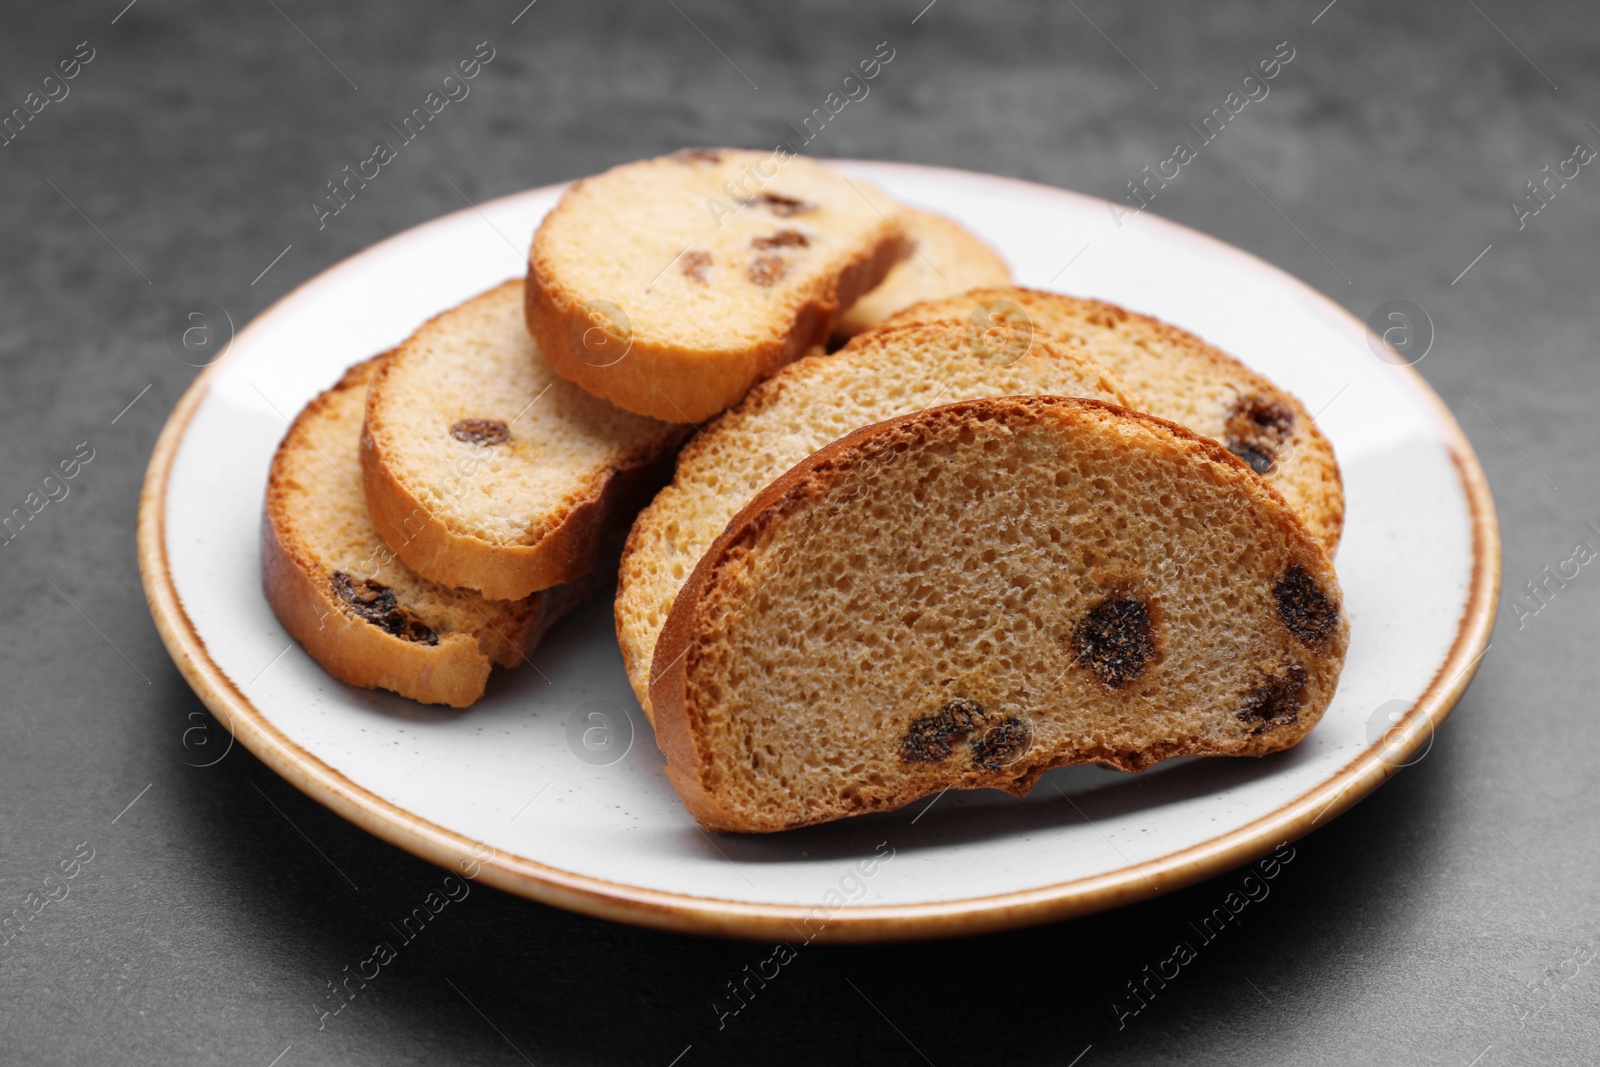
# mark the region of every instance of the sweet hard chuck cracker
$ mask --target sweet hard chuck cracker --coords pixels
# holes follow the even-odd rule
[[[711,830],[775,831],[903,805],[945,789],[997,788],[1024,795],[1049,768],[1093,761],[1131,772],[1177,756],[1265,754],[1293,746],[1311,730],[1334,695],[1348,640],[1338,581],[1324,551],[1278,495],[1222,445],[1164,421],[1092,400],[1035,396],[972,400],[891,419],[824,447],[757,494],[705,553],[675,601],[659,642],[651,699],[669,777],[692,815]],[[1192,562],[1174,575],[1160,566],[1175,554]]]
[[[585,576],[599,564],[609,535],[626,530],[637,511],[670,475],[673,454],[690,429],[622,411],[552,373],[522,323],[523,282],[515,279],[434,318],[379,363],[372,380],[361,437],[361,465],[368,506],[379,534],[407,566],[437,583],[474,589],[494,599],[518,599],[538,590]]]
[[[926,407],[966,399],[1028,393],[1092,397],[1131,407],[1141,402],[1116,376],[1075,349],[1040,335],[1026,349],[990,348],[956,324],[937,323],[870,331],[831,356],[810,356],[789,366],[751,392],[742,403],[707,426],[682,450],[674,479],[639,516],[629,536],[619,576],[616,616],[624,663],[641,706],[650,714],[652,661],[659,660],[656,643],[676,595],[713,541],[759,491],[814,451],[859,428]]]
[[[625,409],[676,423],[699,423],[737,402],[751,386],[828,338],[840,312],[878,284],[907,250],[892,201],[870,184],[783,149],[772,152],[700,148],[618,167],[574,184],[540,226],[532,243],[526,298],[526,323],[554,372]]]
[[[889,325],[941,320],[966,322],[973,329],[1013,330],[1025,336],[1037,329],[1079,345],[1143,396],[1148,411],[1222,443],[1280,492],[1331,555],[1337,548],[1343,524],[1344,504],[1340,474],[1333,449],[1299,399],[1200,338],[1155,319],[1107,303],[1017,287],[978,290],[913,306],[891,317]]]
[[[334,387],[314,398],[293,422],[271,463],[262,524],[263,585],[269,602],[288,632],[334,677],[354,685],[386,689],[419,701],[463,707],[481,697],[492,665],[515,666],[524,661],[552,624],[595,589],[593,581],[557,586],[517,601],[494,600],[427,581],[400,562],[374,528],[363,497],[358,443],[368,386],[382,356],[353,366]]]

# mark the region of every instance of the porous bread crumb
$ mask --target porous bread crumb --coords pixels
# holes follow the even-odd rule
[[[651,691],[669,775],[692,814],[713,830],[773,831],[898,806],[946,788],[998,788],[1023,794],[1051,767],[1095,761],[1132,771],[1178,755],[1260,755],[1294,745],[1314,726],[1333,696],[1348,640],[1337,579],[1324,553],[1278,496],[1216,444],[1162,421],[1088,400],[1009,396],[936,408],[869,427],[823,449],[761,492],[706,554],[674,606],[657,658],[670,660]],[[1139,671],[1108,678],[1074,649],[1074,637],[1106,602],[1140,604],[1151,632]],[[1326,638],[1310,645],[1283,618],[1276,589],[1292,573],[1295,587],[1325,607]],[[1189,561],[1176,573],[1161,565],[1172,557]]]
[[[1108,303],[1013,286],[981,289],[908,307],[888,320],[889,326],[932,321],[989,322],[1025,333],[1038,329],[1080,345],[1093,357],[1119,375],[1148,405],[1143,410],[1221,442],[1261,474],[1286,499],[1330,554],[1337,549],[1343,525],[1344,503],[1339,469],[1332,447],[1300,400],[1227,354],[1186,331]]]
[[[426,580],[402,563],[378,534],[365,505],[358,443],[369,382],[382,356],[351,367],[338,384],[315,398],[294,420],[271,463],[263,517],[264,584],[271,605],[293,637],[334,676],[352,684],[389,689],[420,701],[465,706],[481,696],[491,663],[509,667],[522,663],[551,624],[592,590],[592,583],[562,586],[515,601],[494,600]]]
[[[648,715],[651,665],[659,633],[676,594],[714,538],[759,490],[816,450],[858,428],[925,407],[978,397],[1033,393],[1094,397],[1133,407],[1140,402],[1115,376],[1074,349],[1040,335],[1026,353],[1008,362],[995,362],[993,352],[961,327],[943,323],[863,334],[833,356],[812,355],[786,368],[694,438],[680,454],[674,479],[636,519],[620,568],[616,615],[624,662],[637,697]]]
[[[579,578],[595,565],[597,547],[611,531],[626,529],[637,510],[666,477],[671,456],[689,429],[622,411],[551,372],[528,334],[522,318],[523,282],[514,279],[430,320],[379,365],[366,409],[364,475],[374,520],[389,546],[414,570],[445,585],[470,587],[498,599],[516,599],[538,589]]]
[[[574,184],[541,224],[531,246],[526,308],[527,324],[555,372],[623,408],[673,422],[698,424],[737,402],[751,386],[828,338],[840,312],[878,284],[907,250],[898,221],[899,207],[874,186],[802,155],[712,148],[625,164]]]

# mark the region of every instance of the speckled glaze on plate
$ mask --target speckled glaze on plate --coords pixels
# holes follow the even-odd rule
[[[707,836],[686,816],[667,783],[649,727],[630,695],[605,596],[562,623],[524,668],[496,678],[486,699],[464,713],[433,708],[333,681],[284,633],[261,593],[257,532],[267,466],[290,416],[353,363],[399,342],[426,318],[519,272],[531,233],[562,187],[540,188],[440,218],[376,245],[300,286],[251,323],[185,393],[155,446],[141,500],[137,543],[148,602],[169,652],[197,694],[239,741],[295,786],[366,830],[442,866],[476,863],[482,881],[558,907],[670,930],[777,940],[866,941],[973,934],[1093,912],[1178,888],[1251,860],[1323,824],[1424,753],[1486,650],[1498,596],[1501,551],[1492,500],[1478,460],[1449,412],[1414,370],[1375,357],[1363,324],[1301,282],[1239,250],[1150,214],[1115,220],[1105,201],[1000,177],[899,164],[841,163],[904,200],[958,217],[1007,256],[1020,283],[1115,301],[1197,332],[1299,395],[1333,442],[1343,471],[1348,515],[1337,561],[1353,638],[1334,704],[1301,746],[1265,759],[1175,761],[1135,777],[1085,766],[1050,772],[1028,798],[955,792],[901,811],[771,836]]]

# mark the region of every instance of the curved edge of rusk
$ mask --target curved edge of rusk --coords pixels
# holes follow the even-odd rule
[[[1298,396],[1200,336],[1164,320],[1105,301],[1013,284],[979,287],[954,296],[938,297],[907,306],[885,320],[885,326],[949,317],[948,308],[974,300],[1012,300],[1047,303],[1060,302],[1102,312],[1106,317],[1134,322],[1150,333],[1192,353],[1195,357],[1288,404],[1295,418],[1295,429],[1290,446],[1295,454],[1307,454],[1321,478],[1321,491],[1306,495],[1297,509],[1310,532],[1317,537],[1331,558],[1335,553],[1342,537],[1345,509],[1342,475],[1333,446]],[[1281,462],[1262,479],[1277,488],[1286,469]]]
[[[590,916],[683,934],[758,940],[789,937],[801,922],[818,943],[875,943],[972,936],[1090,915],[1188,887],[1266,855],[1281,842],[1296,840],[1361,801],[1427,744],[1470,685],[1488,647],[1499,600],[1503,553],[1495,505],[1481,462],[1449,409],[1414,368],[1393,368],[1404,392],[1438,426],[1438,444],[1451,461],[1468,518],[1471,565],[1450,646],[1414,693],[1415,706],[1402,721],[1398,745],[1362,748],[1320,780],[1237,825],[1142,861],[1089,875],[975,896],[840,909],[816,924],[816,907],[654,889],[580,873],[485,845],[463,832],[432,821],[377,795],[287,736],[215,658],[185,607],[169,555],[168,489],[188,432],[223,367],[237,359],[231,351],[194,378],[172,409],[151,451],[139,497],[136,542],[142,589],[157,631],[182,679],[233,737],[290,785],[365,831],[430,863],[461,871],[499,889]],[[1255,257],[1181,225],[1148,215],[1146,225],[1283,284],[1359,336],[1364,326],[1341,305]],[[1004,195],[1043,195],[1104,213],[1105,201],[1017,180],[961,171],[961,178]],[[476,211],[468,207],[390,238],[361,255],[373,257],[395,254],[425,231],[480,222]],[[282,314],[349,264],[341,264],[299,285],[238,333],[234,350],[263,322]],[[918,177],[949,176],[949,170],[878,162],[879,169]],[[525,198],[553,197],[561,186],[547,186],[496,201],[502,207]]]
[[[299,645],[334,678],[359,687],[388,689],[424,703],[465,707],[481,697],[492,667],[491,658],[471,635],[457,633],[441,635],[437,644],[429,646],[400,638],[346,612],[333,594],[312,577],[313,564],[293,551],[283,524],[290,522],[277,491],[287,450],[309,420],[317,419],[338,392],[359,387],[365,390],[376,365],[385,357],[381,355],[349,367],[336,384],[318,394],[295,416],[272,457],[261,511],[260,540],[263,591],[276,616]]]
[[[373,433],[374,400],[392,363],[386,352],[375,369],[360,438],[363,489],[374,524],[386,544],[417,574],[446,586],[471,588],[494,600],[518,600],[536,592],[581,579],[606,561],[604,545],[610,535],[629,526],[635,514],[671,476],[678,444],[645,443],[582,485],[560,517],[530,544],[494,542],[467,532],[452,530],[445,520],[437,516],[392,473],[379,436]],[[416,333],[472,302],[523,284],[515,278],[429,319]]]
[[[702,466],[700,456],[715,451],[718,434],[730,428],[736,433],[771,416],[773,409],[782,406],[788,389],[803,385],[809,374],[834,375],[854,365],[859,372],[878,380],[879,370],[851,362],[871,359],[902,368],[918,355],[922,343],[967,337],[961,324],[940,320],[874,327],[854,337],[834,353],[806,355],[755,386],[739,403],[704,426],[680,451],[674,480],[636,517],[623,552],[614,619],[629,683],[647,718],[653,719],[653,705],[649,693],[652,653],[640,647],[640,634],[627,613],[636,613],[640,604],[629,582],[630,561],[649,556],[662,507],[671,508],[684,473]],[[1037,331],[1026,353],[997,367],[1010,367],[1024,359],[1036,364],[1045,360],[1071,366],[1083,376],[1085,386],[1099,390],[1106,400],[1137,411],[1144,404],[1123,380],[1072,342]],[[890,414],[877,414],[873,422],[909,413],[903,410]],[[838,388],[847,388],[849,380],[836,380]],[[937,373],[930,368],[929,380],[937,380]],[[1047,372],[1042,365],[1034,368],[1042,376]]]
[[[606,561],[605,543],[611,535],[630,526],[634,516],[670,478],[675,462],[676,448],[652,456],[646,448],[588,483],[580,501],[570,506],[562,520],[532,545],[497,544],[470,534],[452,531],[385,470],[380,448],[363,426],[361,437],[363,488],[373,522],[387,545],[416,573],[445,585],[475,589],[490,599],[513,600],[582,579]]]
[[[1262,755],[1292,747],[1310,731],[1332,700],[1349,635],[1337,577],[1322,547],[1277,492],[1221,444],[1168,421],[1095,400],[1041,396],[1016,396],[966,401],[906,415],[856,431],[817,452],[761,491],[729,524],[700,561],[674,602],[655,652],[650,690],[658,742],[667,759],[667,774],[688,809],[706,828],[724,831],[772,832],[867,812],[896,809],[943,788],[997,788],[1019,795],[1027,793],[1047,769],[1092,761],[1131,773],[1173,757],[1208,755]],[[1330,679],[1311,679],[1317,686],[1293,725],[1230,743],[1196,741],[1163,743],[1132,751],[1066,749],[991,771],[965,771],[954,779],[929,777],[905,792],[855,805],[824,808],[805,816],[752,817],[732,811],[705,782],[714,765],[700,740],[708,712],[689,703],[688,691],[708,602],[717,598],[725,564],[758,540],[767,527],[827,492],[836,476],[875,450],[884,451],[897,439],[935,430],[941,422],[965,425],[987,419],[1043,422],[1052,418],[1064,423],[1114,419],[1155,429],[1178,450],[1211,462],[1214,470],[1246,496],[1264,505],[1296,562],[1312,570],[1321,590],[1330,591],[1339,610],[1333,650],[1336,664]]]
[[[355,686],[385,689],[424,703],[467,707],[482,696],[492,668],[491,660],[472,637],[459,633],[442,635],[435,646],[421,645],[384,632],[362,620],[351,618],[330,595],[323,591],[283,544],[269,514],[264,508],[261,526],[262,581],[264,593],[277,618],[306,653],[334,678]]]
[[[623,409],[671,423],[698,424],[737,403],[753,386],[816,346],[825,344],[840,313],[881,282],[910,249],[901,232],[888,224],[870,249],[853,259],[796,307],[786,329],[760,341],[712,351],[696,351],[632,334],[620,339],[595,318],[583,295],[567,291],[551,279],[555,269],[541,251],[540,232],[534,234],[524,292],[526,323],[548,366],[560,376]],[[594,364],[573,348],[573,337],[584,337],[592,328],[605,331],[609,342],[626,342],[624,353],[613,362]],[[584,183],[573,185],[550,214],[554,215]]]

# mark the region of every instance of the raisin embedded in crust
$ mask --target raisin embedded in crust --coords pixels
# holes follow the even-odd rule
[[[1279,618],[1294,636],[1306,644],[1315,647],[1324,644],[1337,627],[1339,620],[1339,609],[1323,592],[1309,572],[1300,564],[1291,565],[1273,589]]]
[[[693,250],[684,253],[680,261],[682,273],[692,280],[703,284],[707,282],[707,273],[713,262],[713,258],[710,252],[699,250]]]
[[[787,264],[782,256],[770,254],[756,257],[751,263],[748,269],[748,276],[751,282],[761,287],[770,287],[782,279],[787,272]]]
[[[1013,763],[1027,751],[1031,743],[1031,730],[1024,720],[1016,716],[1007,716],[996,723],[970,742],[973,763],[977,766],[992,771],[998,771]]]
[[[1287,726],[1295,723],[1304,701],[1304,691],[1308,677],[1307,671],[1299,665],[1291,665],[1281,673],[1270,675],[1252,692],[1246,697],[1243,707],[1236,715],[1239,720],[1253,726],[1252,734],[1266,733],[1279,726]]]
[[[1114,689],[1120,688],[1138,677],[1155,653],[1155,643],[1148,612],[1143,601],[1127,597],[1113,597],[1100,602],[1076,627],[1072,639],[1074,662],[1086,665],[1104,685]]]
[[[1294,434],[1295,416],[1288,406],[1274,398],[1259,394],[1250,394],[1239,398],[1230,410],[1225,425],[1225,445],[1232,453],[1245,461],[1259,474],[1269,473],[1274,467],[1280,448]]]
[[[802,200],[770,192],[762,192],[757,199],[774,214],[783,217],[788,217],[813,210],[816,206]]]
[[[438,644],[438,635],[399,604],[390,588],[370,579],[357,579],[342,571],[335,571],[330,578],[336,594],[356,616],[401,639],[431,646]]]
[[[458,440],[478,446],[491,446],[505,443],[510,440],[510,429],[504,421],[492,419],[467,418],[458,421],[451,426],[451,435]]]
[[[809,240],[805,234],[793,229],[784,229],[767,236],[758,236],[752,240],[752,247],[761,250],[790,247],[809,247]]]
[[[985,714],[981,704],[966,698],[955,698],[947,703],[939,712],[922,716],[913,720],[899,747],[901,762],[934,764],[942,762],[950,756],[955,741],[967,735],[984,722]]]

